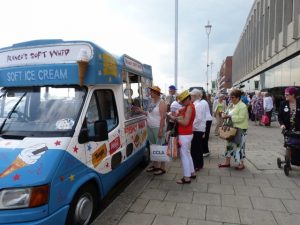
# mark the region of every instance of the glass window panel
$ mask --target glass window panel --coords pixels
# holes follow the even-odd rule
[[[298,56],[294,58],[291,61],[291,85],[296,86],[300,86],[300,56]]]
[[[291,78],[290,80],[291,76],[290,61],[288,61],[282,64],[282,81],[281,86],[290,86],[291,84]],[[281,85],[276,85],[279,86]]]

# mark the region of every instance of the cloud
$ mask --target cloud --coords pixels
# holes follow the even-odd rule
[[[174,67],[175,55],[174,37],[175,0],[88,0],[84,1],[74,0],[61,1],[57,0],[48,1],[32,0],[21,1],[15,0],[2,2],[0,18],[2,22],[1,27],[0,46],[5,47],[20,42],[37,39],[48,39],[57,38],[67,40],[90,40],[112,53],[118,55],[127,54],[143,63],[150,64],[153,70],[154,83],[159,84],[164,87],[174,83]],[[242,31],[254,0],[209,0],[205,1],[185,0],[178,0],[179,4],[178,13],[179,17],[178,48],[178,86],[185,89],[191,86],[206,86],[207,38],[204,27],[209,19],[213,27],[210,36],[209,62],[213,61],[213,77],[215,77],[220,68],[222,62],[228,55],[232,55]]]

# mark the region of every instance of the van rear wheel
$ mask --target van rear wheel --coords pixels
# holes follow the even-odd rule
[[[86,225],[90,224],[95,215],[97,211],[97,196],[98,194],[96,189],[93,185],[89,184],[88,184],[84,186],[80,188],[80,189],[76,194],[71,204],[68,214],[66,225]]]

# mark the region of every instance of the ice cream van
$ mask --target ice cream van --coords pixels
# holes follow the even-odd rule
[[[148,88],[152,82],[152,68],[126,55],[116,57],[93,43],[84,41],[38,40],[15,44],[10,47],[0,49],[0,138],[0,224],[10,224],[35,225],[39,224],[60,225],[80,225],[89,224],[100,204],[100,200],[105,197],[114,185],[140,163],[149,161],[149,146],[147,140],[147,132],[146,117],[131,110],[133,106],[147,107],[149,93]]]

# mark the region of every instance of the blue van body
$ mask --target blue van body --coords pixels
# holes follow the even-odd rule
[[[2,88],[0,96],[0,224],[40,224],[86,224],[91,221],[101,199],[127,174],[143,160],[148,159],[149,149],[147,141],[146,117],[142,115],[127,115],[125,98],[131,105],[133,97],[125,93],[124,89],[129,88],[136,82],[141,91],[147,92],[147,87],[152,81],[152,71],[151,66],[144,64],[126,55],[119,57],[114,56],[93,43],[84,41],[39,40],[16,44],[10,47],[0,49],[0,84]],[[141,106],[146,99],[140,99]],[[135,94],[135,100],[141,96]],[[132,79],[133,75],[138,78]]]

